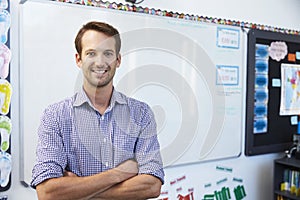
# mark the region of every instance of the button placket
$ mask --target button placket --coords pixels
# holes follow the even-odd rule
[[[101,153],[102,163],[104,166],[104,171],[109,169],[112,168],[112,158],[113,154],[112,149],[112,145],[110,139],[110,133],[109,126],[110,126],[107,121],[107,114],[103,114],[99,119],[100,124],[101,136],[104,139],[100,140],[103,142],[99,145],[101,145]]]

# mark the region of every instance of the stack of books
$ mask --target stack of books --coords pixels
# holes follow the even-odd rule
[[[280,186],[281,191],[288,191],[292,194],[297,195],[295,196],[300,196],[300,172],[296,170],[289,169],[285,169],[283,173],[283,181]]]

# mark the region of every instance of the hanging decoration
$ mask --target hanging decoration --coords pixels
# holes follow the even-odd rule
[[[205,16],[193,15],[169,11],[157,9],[138,6],[131,4],[133,5],[111,2],[113,3],[107,1],[105,2],[101,0],[51,0],[54,1],[68,3],[79,4],[87,6],[91,6],[105,8],[118,10],[130,12],[134,12],[147,14],[161,16],[177,18],[182,19],[202,22],[219,24],[221,25],[225,25],[238,26],[242,28],[256,29],[269,31],[274,32],[279,32],[287,34],[300,35],[300,31],[282,28],[259,24],[248,22],[238,21],[218,18],[214,18]]]
[[[11,85],[9,81],[10,78],[9,73],[9,67],[11,59],[11,54],[9,36],[9,31],[11,23],[11,18],[9,10],[9,0],[0,0],[0,103],[0,152],[0,192],[9,190],[11,184],[11,180],[12,162],[10,141],[11,137],[12,125],[10,117],[10,106],[12,89]],[[8,199],[8,196],[2,196],[0,199]]]

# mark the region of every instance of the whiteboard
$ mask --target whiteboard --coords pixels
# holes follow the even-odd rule
[[[28,184],[31,179],[31,171],[35,161],[35,151],[37,140],[37,130],[42,111],[48,105],[73,95],[81,86],[82,75],[75,63],[75,56],[74,39],[77,32],[82,25],[91,20],[98,20],[110,23],[120,31],[122,40],[122,63],[116,73],[114,84],[117,89],[127,95],[148,103],[153,110],[156,118],[164,167],[236,157],[241,154],[241,138],[244,131],[242,126],[244,118],[243,102],[244,94],[244,37],[239,27],[224,26],[159,16],[120,11],[110,9],[47,1],[27,1],[21,6],[20,21],[20,106],[21,110],[20,117],[23,150],[22,154],[23,171],[21,175],[21,180]]]

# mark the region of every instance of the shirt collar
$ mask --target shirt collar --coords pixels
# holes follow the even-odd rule
[[[80,106],[85,103],[87,103],[92,107],[94,107],[91,102],[83,88],[82,86],[81,88],[77,93],[75,96],[74,104],[75,108],[76,106]],[[121,104],[127,104],[126,98],[127,97],[113,88],[113,91],[112,96],[110,102],[110,108],[114,107],[116,103]]]

